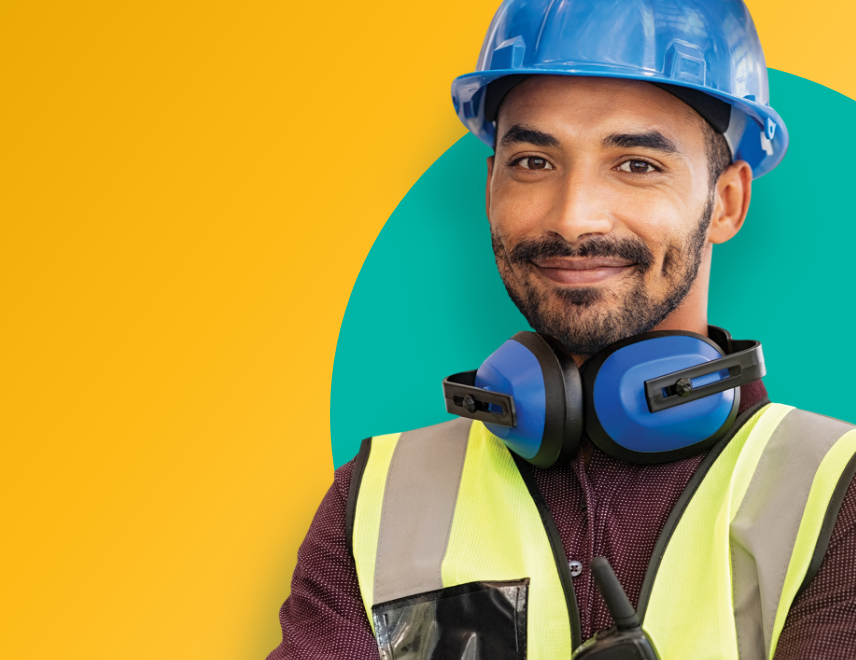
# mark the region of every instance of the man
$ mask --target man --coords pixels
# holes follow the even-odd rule
[[[590,567],[593,557],[607,557],[663,658],[847,658],[856,656],[856,495],[851,485],[856,449],[850,427],[770,405],[760,380],[742,385],[721,435],[710,433],[677,459],[648,462],[617,458],[590,425],[564,463],[532,468],[497,427],[463,421],[370,441],[356,461],[341,467],[300,551],[291,596],[282,609],[283,642],[270,658],[369,658],[386,657],[559,658],[614,621],[597,593]],[[588,379],[606,354],[655,330],[714,337],[707,324],[707,294],[713,247],[738,233],[749,209],[752,178],[775,168],[788,144],[784,124],[766,103],[766,71],[751,21],[740,2],[504,2],[491,26],[476,73],[458,79],[452,92],[460,116],[475,134],[496,146],[488,162],[487,211],[497,265],[510,296],[536,331],[554,337]],[[454,479],[435,466],[459,452]],[[795,419],[803,420],[798,443],[782,432]],[[785,540],[776,524],[792,518]],[[727,337],[715,340],[729,355]]]

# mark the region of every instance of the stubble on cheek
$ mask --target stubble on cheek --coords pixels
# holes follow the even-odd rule
[[[682,259],[680,250],[675,244],[671,244],[666,248],[665,252],[661,269],[660,269],[662,276],[668,279],[674,277],[680,271]]]
[[[510,259],[504,238],[492,225],[490,229],[491,235],[491,242],[496,264],[503,282],[507,283],[516,279],[516,275],[511,265]]]

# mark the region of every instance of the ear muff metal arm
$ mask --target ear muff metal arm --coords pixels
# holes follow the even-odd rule
[[[446,409],[449,413],[470,419],[513,428],[517,427],[517,415],[513,397],[509,395],[485,390],[474,385],[477,371],[473,370],[452,375],[443,380],[443,387]]]
[[[645,381],[645,395],[649,410],[654,413],[693,401],[737,387],[762,378],[766,373],[760,341],[751,341],[733,340],[729,343],[738,351],[727,356]],[[692,380],[728,369],[728,377],[697,387],[693,387]]]

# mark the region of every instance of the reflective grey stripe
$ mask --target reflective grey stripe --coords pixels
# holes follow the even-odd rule
[[[471,420],[457,419],[442,424],[403,433],[398,441],[390,464],[383,498],[375,567],[374,605],[405,596],[442,589],[441,566],[446,550],[453,519],[471,424]]]
[[[764,660],[769,657],[774,624],[792,552],[814,477],[825,455],[842,435],[852,429],[852,425],[816,414],[794,409],[785,416],[772,435],[760,459],[742,503],[731,525],[731,554],[735,616],[740,660]]]

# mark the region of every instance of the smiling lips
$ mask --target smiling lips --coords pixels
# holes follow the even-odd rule
[[[553,281],[560,284],[574,286],[586,286],[599,283],[616,276],[629,272],[636,264],[626,260],[614,258],[580,257],[561,257],[563,258],[539,259],[532,262],[540,274]]]

